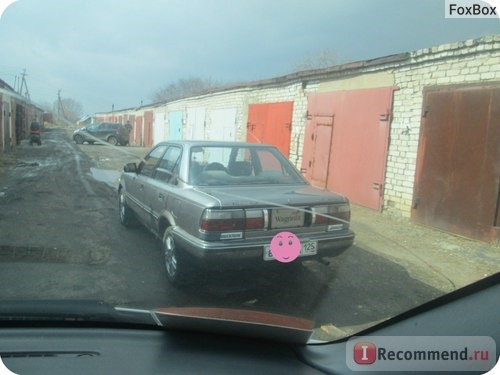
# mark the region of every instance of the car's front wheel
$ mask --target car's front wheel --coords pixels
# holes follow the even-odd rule
[[[121,224],[125,226],[126,227],[130,227],[134,226],[137,222],[134,212],[129,208],[126,202],[124,190],[122,188],[119,193],[119,208],[120,220]]]
[[[186,276],[187,270],[187,262],[184,255],[182,251],[177,245],[174,239],[172,227],[169,228],[164,231],[162,243],[164,255],[164,261],[168,279],[172,284],[177,286],[186,283],[187,275]]]
[[[110,136],[107,141],[112,145],[117,145],[118,143],[118,141],[116,137],[112,136]]]

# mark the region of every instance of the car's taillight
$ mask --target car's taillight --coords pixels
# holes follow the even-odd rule
[[[253,209],[243,210],[245,209],[227,210],[208,209],[203,212],[200,224],[200,229],[205,232],[220,232],[264,229],[266,226],[266,215],[263,209]]]
[[[244,230],[245,226],[245,219],[244,210],[221,210],[207,209],[203,214],[200,225],[200,229],[207,232],[216,232],[227,231]]]
[[[262,229],[266,227],[266,223],[265,214],[267,214],[268,213],[261,209],[257,209],[253,210],[245,210],[246,221],[245,225],[245,229],[249,230],[256,229]]]
[[[312,207],[312,225],[329,225],[328,230],[337,230],[347,228],[349,227],[350,215],[350,208],[349,204],[335,204],[337,205],[322,206]]]

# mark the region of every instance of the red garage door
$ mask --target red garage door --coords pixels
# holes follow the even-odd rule
[[[307,178],[316,186],[344,194],[354,203],[377,210],[381,210],[383,201],[383,183],[385,175],[393,87],[310,94],[308,98],[308,118],[304,140],[302,168]]]
[[[278,103],[250,104],[248,111],[247,136],[247,141],[254,143],[265,143],[275,145],[285,156],[289,156],[291,133],[291,127],[293,111],[293,102],[282,102]]]
[[[143,145],[146,147],[152,147],[153,143],[153,111],[145,111],[144,114],[144,128],[143,133],[144,135],[143,140]]]
[[[143,146],[142,129],[143,121],[143,117],[141,116],[136,116],[135,119],[135,127],[134,136],[132,144],[138,146]]]
[[[426,90],[424,97],[423,113],[417,162],[412,218],[418,222],[470,237],[486,240],[498,241],[500,233],[500,85],[478,87],[445,87]]]

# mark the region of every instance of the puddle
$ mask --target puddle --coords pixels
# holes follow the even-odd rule
[[[25,168],[34,167],[43,168],[45,167],[57,165],[57,161],[48,159],[50,160],[22,160],[18,162],[15,166],[15,168]]]
[[[90,169],[92,177],[96,180],[102,182],[103,182],[112,187],[115,188],[118,186],[118,180],[121,174],[121,172],[115,170],[111,170],[101,169],[91,167]]]

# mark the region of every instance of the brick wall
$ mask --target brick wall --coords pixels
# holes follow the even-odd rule
[[[430,86],[463,84],[500,81],[500,34],[467,41],[423,49],[407,54],[401,54],[363,62],[356,62],[311,72],[299,72],[283,77],[245,84],[217,92],[179,100],[162,105],[161,114],[173,111],[183,111],[185,120],[189,108],[203,107],[207,112],[211,110],[232,108],[236,109],[236,139],[242,141],[246,139],[248,112],[248,104],[294,101],[290,150],[290,159],[299,169],[301,164],[307,109],[307,93],[324,92],[335,90],[351,90],[370,87],[398,86],[394,94],[392,119],[384,188],[384,211],[390,214],[406,217],[410,217],[422,110],[423,90]],[[146,111],[149,107],[143,107],[138,112],[130,110],[138,115],[140,111]],[[211,124],[207,124],[209,133]],[[118,111],[124,115],[126,111]],[[107,114],[95,114],[103,116]]]
[[[208,111],[219,109],[236,108],[236,140],[242,141],[246,140],[248,112],[248,104],[281,102],[290,101],[294,101],[292,125],[290,160],[300,167],[303,138],[303,132],[307,107],[307,98],[301,83],[295,83],[271,88],[245,88],[215,93],[179,100],[167,104],[167,112],[178,111],[183,111],[185,120],[186,118],[188,109],[202,107]],[[210,124],[207,124],[206,132],[210,132]]]

